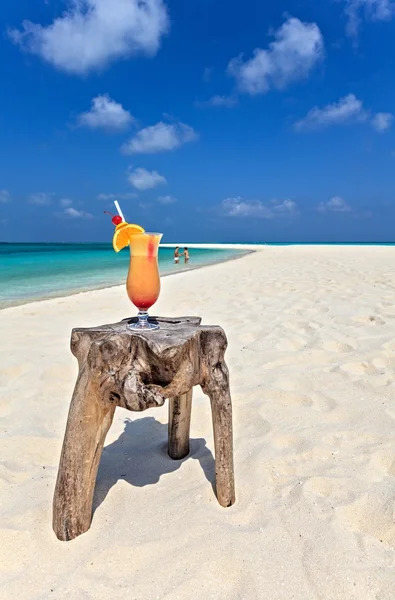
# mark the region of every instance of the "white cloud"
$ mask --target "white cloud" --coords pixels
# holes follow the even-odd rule
[[[163,196],[159,196],[158,198],[158,202],[161,204],[166,205],[173,204],[177,202],[177,199],[170,195],[167,195]]]
[[[29,203],[34,204],[39,206],[43,206],[51,204],[53,193],[48,193],[41,192],[30,195],[28,199]]]
[[[112,193],[107,194],[103,193],[99,194],[97,197],[98,200],[116,200],[118,199],[123,200],[127,200],[137,198],[137,194],[133,192],[129,192],[131,193],[116,194]]]
[[[166,5],[162,0],[67,0],[67,10],[46,27],[26,20],[22,22],[22,30],[14,29],[9,31],[10,38],[25,50],[39,56],[57,68],[73,74],[85,74],[92,70],[101,68],[120,58],[125,58],[137,54],[155,55],[159,48],[161,37],[169,30],[169,22]]]
[[[318,210],[322,212],[330,211],[333,212],[350,212],[352,209],[345,201],[342,197],[338,196],[333,196],[329,201],[325,202],[321,202],[318,207]]]
[[[294,128],[298,131],[309,129],[314,129],[323,128],[330,125],[354,122],[358,122],[366,120],[369,116],[363,107],[363,103],[353,94],[349,94],[333,104],[329,104],[323,108],[314,107],[304,118],[295,123]]]
[[[131,139],[122,146],[122,151],[126,154],[149,153],[155,153],[165,151],[169,151],[177,148],[186,143],[197,140],[198,136],[192,127],[180,122],[178,123],[167,124],[161,121],[155,125],[147,127],[141,130]]]
[[[276,214],[291,215],[296,213],[297,209],[296,202],[289,199],[280,202],[274,198],[271,202],[271,207],[275,215]]]
[[[368,21],[389,21],[395,16],[395,3],[391,0],[344,0],[346,5],[345,10],[348,19],[346,28],[347,34],[355,39],[357,38],[362,20],[364,18]]]
[[[78,210],[72,207],[66,207],[64,211],[64,215],[65,215],[72,218],[91,218],[94,216],[93,215],[87,212]]]
[[[306,116],[294,124],[294,129],[297,131],[320,129],[333,125],[367,122],[368,118],[372,127],[377,131],[381,132],[386,130],[391,126],[394,116],[390,113],[377,113],[372,116],[370,112],[364,108],[362,101],[357,98],[354,94],[349,94],[336,102],[328,105],[322,108],[316,107],[310,110]]]
[[[226,96],[216,95],[205,101],[198,101],[194,104],[199,108],[212,107],[225,107],[230,108],[236,106],[238,102],[237,98],[233,96]]]
[[[63,198],[59,200],[59,205],[63,208],[62,212],[56,212],[54,213],[56,217],[60,217],[81,218],[93,218],[93,215],[90,213],[82,210],[78,210],[73,207],[73,200],[67,198]]]
[[[11,200],[11,196],[9,192],[7,190],[3,189],[1,190],[0,191],[0,203],[6,203],[10,201]]]
[[[394,117],[391,113],[378,113],[372,118],[371,125],[376,131],[381,132],[385,131],[391,127]]]
[[[78,124],[93,129],[97,129],[101,128],[107,130],[121,131],[127,128],[134,120],[130,112],[124,109],[121,104],[118,103],[113,100],[106,94],[102,95],[99,95],[92,100],[92,106],[90,111],[80,114],[78,118]]]
[[[141,210],[147,210],[151,208],[152,206],[152,204],[147,202],[140,202],[138,206]]]
[[[315,66],[324,56],[324,46],[323,37],[319,28],[315,23],[304,23],[296,18],[290,18],[274,33],[275,41],[271,42],[267,51],[259,48],[254,50],[253,58],[243,61],[242,55],[232,60],[228,66],[228,72],[236,78],[240,90],[251,95],[268,92],[272,87],[281,89],[294,82],[305,78]]]
[[[226,216],[235,217],[245,217],[271,219],[278,217],[293,216],[297,213],[297,206],[295,202],[288,199],[283,201],[279,201],[275,199],[271,200],[270,203],[264,203],[261,201],[246,201],[239,197],[237,197],[224,199],[220,207],[222,211]]]
[[[143,168],[136,168],[129,173],[128,179],[129,183],[137,189],[141,191],[154,188],[159,185],[167,183],[166,179],[156,171],[149,171]]]

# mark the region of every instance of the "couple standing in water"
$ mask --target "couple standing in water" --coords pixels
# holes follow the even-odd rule
[[[184,256],[184,260],[185,264],[187,264],[189,260],[189,255],[188,248],[186,247],[184,247],[184,251],[180,253],[180,249],[178,245],[175,249],[174,254],[174,260],[175,264],[179,264],[179,261],[180,257]]]

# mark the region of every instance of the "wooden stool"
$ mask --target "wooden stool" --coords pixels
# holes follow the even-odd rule
[[[137,320],[133,319],[99,327],[73,329],[71,339],[71,351],[78,358],[79,372],[69,411],[53,502],[53,529],[60,540],[70,540],[87,531],[91,525],[93,496],[98,467],[106,435],[111,425],[116,405],[132,411],[141,411],[162,405],[169,398],[169,429],[168,452],[171,459],[183,459],[189,452],[189,436],[193,386],[200,385],[204,393],[210,397],[213,421],[216,467],[216,489],[218,501],[225,508],[235,503],[232,431],[232,410],[227,367],[223,357],[228,343],[224,331],[218,326],[202,326],[200,317],[183,317],[179,318],[151,318],[160,323],[160,329],[155,331],[132,331],[126,325]]]

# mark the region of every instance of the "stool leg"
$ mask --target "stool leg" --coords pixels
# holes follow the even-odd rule
[[[86,370],[80,373],[75,388],[70,408],[60,461],[53,502],[53,529],[59,540],[66,541],[73,539],[88,530],[91,524],[93,496],[98,467],[106,435],[112,422],[115,406],[101,400],[97,392],[96,386],[90,382]]]
[[[234,468],[233,461],[232,407],[229,386],[229,379],[227,366],[224,361],[220,361],[213,367],[209,370],[208,377],[202,389],[209,396],[211,404],[214,437],[216,472],[216,491],[219,504],[224,507],[228,507],[234,504],[235,500]]]
[[[192,402],[193,389],[189,389],[188,393],[169,399],[169,416],[168,439],[168,453],[171,458],[177,460],[181,459],[189,454],[190,425]]]

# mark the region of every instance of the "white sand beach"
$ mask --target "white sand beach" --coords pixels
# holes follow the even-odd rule
[[[66,420],[78,366],[69,349],[70,329],[114,322],[135,314],[122,286],[0,310],[1,363],[0,368],[0,512],[0,579],[2,600],[63,600],[211,600],[395,600],[395,384],[395,247],[290,246],[265,248],[233,261],[163,278],[161,296],[153,312],[164,316],[201,315],[205,324],[220,324],[226,331],[229,343],[226,359],[230,371],[234,418],[234,446],[237,503],[231,508],[220,508],[214,495],[213,441],[209,400],[195,387],[192,416],[190,457],[180,462],[166,457],[167,406],[134,414],[118,408],[105,444],[98,475],[91,530],[71,542],[59,542],[51,529],[52,499]]]

